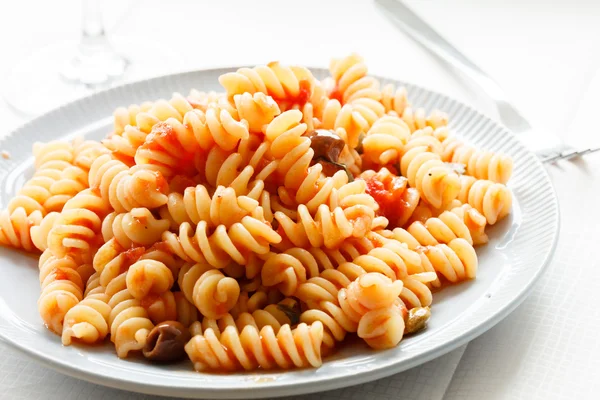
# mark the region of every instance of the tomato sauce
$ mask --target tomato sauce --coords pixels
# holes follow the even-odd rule
[[[407,180],[403,177],[390,174],[383,176],[377,174],[372,177],[367,179],[367,187],[366,192],[373,197],[380,207],[378,214],[385,217],[393,224],[397,221],[402,218],[406,209],[404,195],[407,185]]]
[[[310,81],[307,79],[301,79],[299,82],[299,93],[295,96],[287,96],[284,98],[279,98],[273,97],[277,102],[288,103],[302,107],[309,101],[311,95],[311,91],[312,87]]]
[[[120,267],[120,272],[122,273],[127,271],[131,265],[137,261],[145,252],[145,247],[135,247],[125,251],[121,254],[122,256],[122,263]]]
[[[179,141],[176,133],[172,127],[164,122],[160,122],[153,127],[151,133],[147,136],[145,141],[139,148],[159,152],[165,152],[172,156],[177,156],[179,162],[178,167],[175,172],[179,172],[183,173],[190,172],[190,166],[193,166],[194,154],[185,150]]]
[[[154,304],[161,300],[159,295],[151,294],[147,296],[140,300],[140,304],[142,308],[148,309]]]
[[[336,83],[336,85],[334,89],[333,89],[331,93],[329,93],[329,98],[332,100],[338,100],[343,106],[343,95],[342,91],[341,93]]]

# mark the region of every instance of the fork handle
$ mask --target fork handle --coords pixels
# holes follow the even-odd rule
[[[374,0],[387,12],[389,17],[400,26],[402,30],[432,53],[455,67],[469,79],[476,83],[494,102],[501,121],[504,125],[515,133],[519,133],[531,130],[531,125],[508,100],[503,90],[489,75],[446,40],[403,3],[397,0]]]

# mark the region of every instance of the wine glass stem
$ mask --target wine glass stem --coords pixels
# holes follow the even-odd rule
[[[127,60],[118,54],[108,41],[105,31],[101,13],[101,2],[97,0],[82,0],[82,28],[81,37],[74,56],[65,66],[61,72],[62,77],[71,82],[84,85],[91,89],[100,88],[123,75],[128,65]]]
[[[80,51],[86,52],[93,48],[95,48],[98,44],[107,42],[104,26],[102,19],[99,0],[82,0],[82,35],[80,43]]]

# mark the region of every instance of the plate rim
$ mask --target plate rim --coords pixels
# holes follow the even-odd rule
[[[453,101],[480,119],[489,121],[502,128],[509,138],[522,146],[529,158],[533,156],[536,167],[541,173],[552,195],[549,212],[554,211],[554,223],[548,228],[552,230],[552,238],[549,250],[535,272],[514,296],[489,317],[480,321],[449,341],[442,341],[436,345],[419,352],[418,356],[357,374],[330,378],[316,376],[301,382],[273,382],[248,388],[243,391],[238,389],[187,387],[169,385],[165,381],[149,382],[136,382],[126,376],[117,377],[83,370],[75,365],[69,365],[67,359],[55,359],[26,346],[13,338],[4,330],[3,321],[7,321],[4,315],[0,312],[0,337],[17,350],[49,367],[67,375],[105,386],[148,394],[174,395],[183,397],[242,398],[253,398],[267,396],[282,396],[294,394],[304,394],[336,389],[360,384],[389,376],[417,366],[445,354],[474,339],[494,326],[520,305],[531,292],[533,286],[547,269],[556,251],[560,228],[560,206],[556,191],[548,173],[534,154],[522,144],[520,138],[500,123],[465,103],[442,93],[424,86],[396,79],[371,75],[378,79],[412,87],[438,97],[444,101]],[[195,69],[138,80],[97,92],[62,105],[46,112],[21,125],[0,139],[0,145],[13,136],[45,120],[52,120],[70,108],[75,109],[85,103],[106,100],[110,101],[110,96],[116,96],[119,91],[135,90],[136,86],[158,84],[165,84],[171,79],[180,80],[189,75],[230,72],[241,66]],[[311,72],[323,73],[327,69],[316,67],[310,67]]]

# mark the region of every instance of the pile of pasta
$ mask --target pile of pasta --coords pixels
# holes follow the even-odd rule
[[[0,244],[39,253],[40,315],[48,329],[61,336],[63,344],[112,341],[120,358],[139,353],[154,361],[171,361],[189,357],[197,371],[226,371],[317,366],[349,335],[356,335],[374,349],[393,348],[405,336],[426,327],[433,293],[445,285],[476,278],[478,262],[474,247],[488,242],[485,229],[510,213],[512,196],[505,185],[512,172],[510,157],[478,149],[449,134],[447,115],[440,111],[426,112],[409,104],[405,88],[381,85],[368,71],[361,56],[354,54],[330,62],[331,77],[318,81],[307,68],[271,63],[220,75],[223,93],[193,91],[186,97],[176,93],[171,98],[115,110],[113,131],[101,142],[80,140],[34,144],[35,173],[0,215]]]

